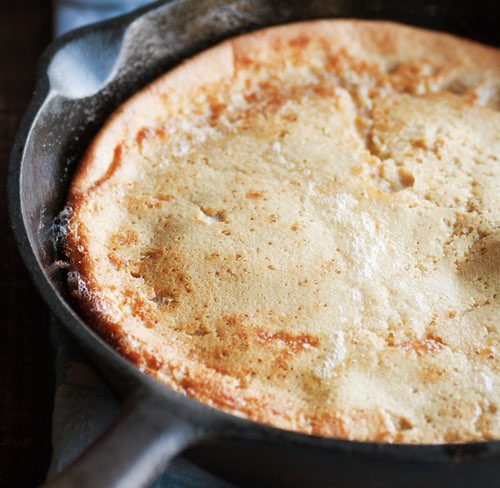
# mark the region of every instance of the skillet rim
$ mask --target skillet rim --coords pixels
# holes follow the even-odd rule
[[[205,428],[208,437],[241,438],[258,441],[285,442],[291,445],[325,449],[352,456],[396,461],[441,462],[488,459],[500,456],[500,440],[451,444],[392,444],[343,440],[289,431],[239,417],[207,405],[178,393],[141,371],[112,348],[83,321],[72,306],[59,293],[45,271],[35,251],[35,244],[28,231],[22,193],[22,169],[27,163],[25,149],[36,127],[37,122],[53,95],[50,86],[48,71],[51,63],[59,52],[76,40],[81,41],[89,40],[94,33],[107,29],[120,33],[123,39],[131,25],[154,11],[168,15],[168,9],[173,5],[182,4],[185,0],[162,0],[154,3],[126,15],[75,30],[55,40],[45,49],[38,63],[35,91],[23,117],[16,135],[11,153],[8,174],[8,201],[10,222],[21,257],[38,291],[64,327],[90,355],[90,359],[102,373],[103,366],[109,367],[116,381],[112,381],[114,387],[125,399],[139,391],[162,398],[165,406],[180,405],[184,410],[183,420]],[[109,85],[115,78],[115,72],[103,86]],[[126,384],[125,388],[116,388],[116,382]],[[89,97],[94,97],[100,90]]]

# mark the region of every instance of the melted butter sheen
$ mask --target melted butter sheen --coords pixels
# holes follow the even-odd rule
[[[194,88],[187,97],[162,97],[162,114],[115,143],[112,169],[90,186],[75,192],[68,242],[75,292],[92,323],[138,365],[177,390],[232,413],[288,429],[349,439],[415,443],[455,442],[500,438],[499,281],[500,267],[499,192],[500,120],[496,97],[499,73],[478,76],[471,61],[449,61],[449,52],[461,41],[444,36],[448,51],[423,49],[414,53],[397,46],[413,36],[432,44],[435,35],[388,24],[396,40],[390,56],[379,45],[330,42],[338,32],[371,32],[370,23],[324,22],[314,38],[305,27],[274,30],[281,43],[265,39],[244,56],[236,57],[231,79]],[[456,92],[455,76],[470,84]]]

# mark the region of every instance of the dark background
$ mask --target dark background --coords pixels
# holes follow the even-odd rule
[[[0,486],[11,487],[19,486],[26,487],[39,485],[45,478],[51,454],[50,435],[54,388],[53,357],[49,336],[49,313],[33,286],[20,258],[9,226],[6,193],[6,180],[10,147],[20,120],[33,91],[37,60],[44,48],[51,41],[51,2],[47,0],[0,0],[0,236],[0,295],[3,304],[0,322]]]

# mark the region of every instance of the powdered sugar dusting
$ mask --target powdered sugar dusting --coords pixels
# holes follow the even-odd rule
[[[483,381],[484,387],[487,391],[492,391],[493,389],[493,382],[492,377],[484,373],[481,373],[481,377]]]
[[[346,245],[344,250],[353,263],[359,278],[363,280],[369,279],[374,275],[380,264],[380,258],[386,250],[386,245],[382,237],[377,235],[377,224],[373,218],[365,211],[361,210],[359,202],[353,195],[345,193],[341,193],[329,198],[329,210],[333,221],[341,226],[346,238]]]
[[[315,370],[315,375],[320,378],[325,379],[335,376],[335,369],[342,364],[347,355],[347,351],[345,343],[345,339],[343,331],[339,331],[329,337],[330,341],[330,351],[324,360]]]

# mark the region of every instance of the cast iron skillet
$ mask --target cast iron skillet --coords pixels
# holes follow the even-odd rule
[[[135,91],[184,58],[225,38],[264,26],[304,19],[327,17],[381,18],[452,32],[490,44],[499,45],[499,2],[418,1],[412,2],[370,0],[364,3],[353,1],[288,0],[276,1],[252,0],[178,0],[158,3],[127,16],[71,33],[53,43],[40,59],[36,90],[22,122],[12,151],[9,175],[9,196],[12,225],[24,260],[38,288],[53,312],[81,346],[125,402],[121,416],[104,436],[53,482],[51,486],[116,487],[144,486],[156,478],[173,456],[189,447],[186,456],[224,478],[249,486],[398,486],[500,486],[500,441],[455,445],[391,445],[342,441],[285,431],[235,417],[179,395],[140,371],[120,356],[90,330],[72,307],[66,291],[64,274],[56,264],[53,227],[54,219],[64,206],[68,185],[75,167],[91,139],[112,111]]]

